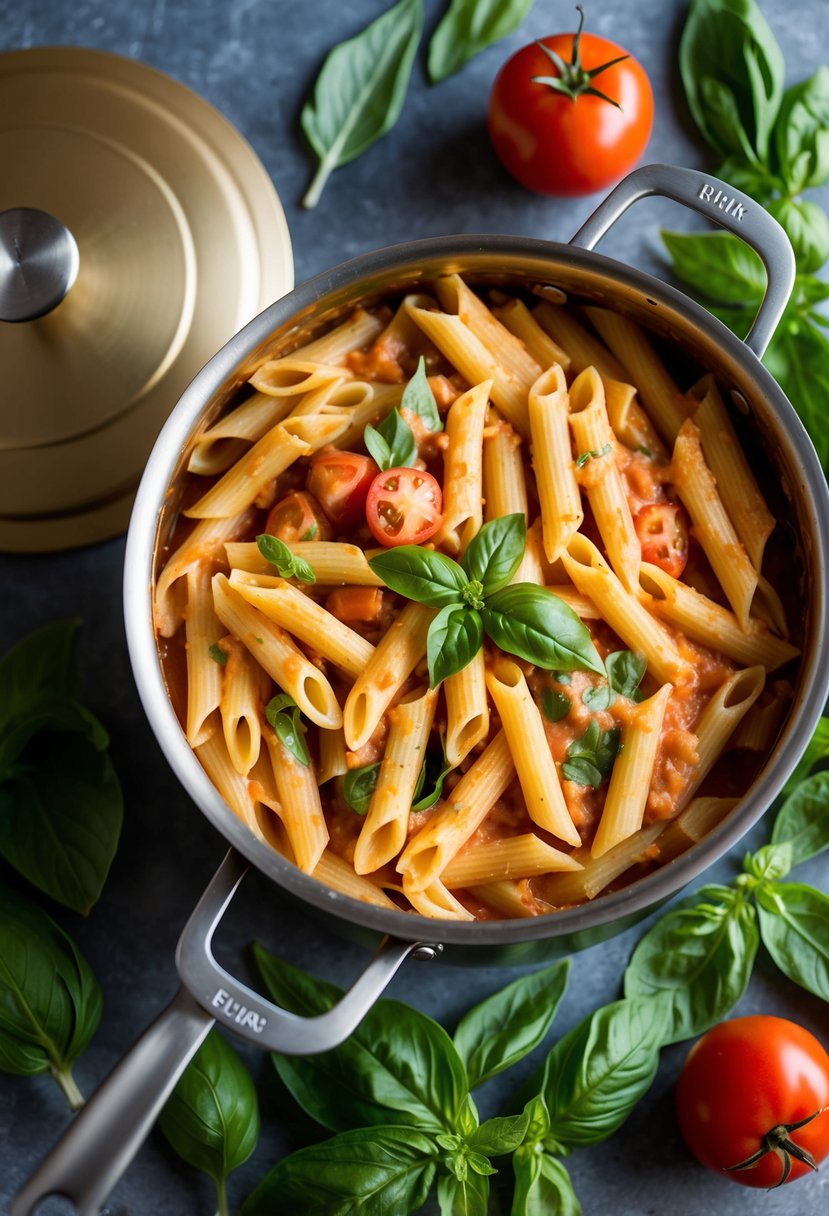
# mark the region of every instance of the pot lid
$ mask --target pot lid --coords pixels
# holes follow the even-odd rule
[[[0,54],[0,366],[0,550],[41,551],[67,548],[115,535],[126,527],[135,488],[156,435],[185,387],[208,358],[264,307],[293,287],[291,241],[279,199],[260,161],[242,136],[207,102],[176,81],[143,64],[112,54],[75,48],[41,48]]]

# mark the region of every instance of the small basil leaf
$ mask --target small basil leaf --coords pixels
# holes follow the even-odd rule
[[[437,1197],[441,1216],[487,1216],[489,1197],[489,1178],[477,1172],[474,1168],[465,1171],[462,1179],[451,1173],[443,1174],[438,1177],[437,1188]]]
[[[223,667],[227,664],[228,658],[228,653],[217,643],[213,643],[208,649],[209,656],[217,663]]]
[[[415,373],[406,386],[400,404],[400,410],[407,410],[421,418],[427,430],[436,433],[443,430],[443,425],[432,390],[428,381],[424,357],[421,354]]]
[[[785,785],[783,791],[784,795],[789,796],[810,773],[815,766],[825,760],[829,759],[829,717],[824,716],[819,719],[814,732],[803,754]],[[778,840],[776,833],[771,839]],[[775,834],[777,829],[775,825]]]
[[[542,712],[547,719],[553,723],[560,721],[568,715],[572,705],[571,700],[563,693],[546,687],[541,691],[540,704]]]
[[[463,669],[480,650],[483,643],[483,628],[481,616],[476,610],[459,604],[450,604],[442,608],[430,625],[427,637],[427,658],[431,688],[435,688],[445,679]]]
[[[363,439],[369,453],[381,471],[387,470],[393,466],[390,447],[383,435],[371,425],[367,425],[364,430]]]
[[[597,720],[593,719],[582,736],[571,743],[568,748],[567,759],[562,766],[562,772],[565,778],[581,784],[598,788],[609,778],[618,751],[620,736],[619,728],[613,728],[607,731],[602,730]]]
[[[327,56],[314,87],[313,97],[303,107],[301,118],[303,131],[321,162],[302,204],[307,207],[315,206],[332,171],[354,159],[394,126],[401,112],[423,24],[422,0],[400,0],[356,36],[335,47]]]
[[[90,968],[70,937],[37,905],[9,889],[0,886],[0,1070],[29,1076],[48,1070],[61,1087],[74,1110],[83,1100],[71,1075],[71,1065],[86,1048],[100,1021],[102,1004],[100,988]]]
[[[829,771],[820,771],[802,781],[784,802],[776,818],[772,833],[772,844],[788,843],[791,847],[791,863],[792,867],[824,851],[829,845],[829,815],[825,812],[829,801]]]
[[[390,589],[411,600],[437,607],[460,603],[467,580],[461,567],[449,558],[437,552],[411,545],[396,547],[369,559],[370,567]]]
[[[396,409],[390,412],[376,428],[376,432],[388,447],[387,463],[378,462],[382,470],[411,466],[417,457],[417,445],[413,431]]]
[[[441,796],[445,779],[452,767],[445,759],[445,752],[439,753],[428,753],[419,774],[414,793],[414,799],[411,809],[417,811],[429,809],[437,803]]]
[[[822,65],[812,77],[788,89],[783,97],[775,130],[776,151],[781,174],[790,196],[796,196],[806,189],[821,185],[829,175],[829,68]]]
[[[461,564],[470,581],[480,581],[484,595],[488,596],[507,584],[519,566],[524,553],[526,541],[526,524],[523,514],[515,513],[494,519],[483,526],[469,544],[463,556]]]
[[[425,1202],[434,1178],[438,1153],[432,1140],[411,1126],[363,1127],[347,1131],[285,1157],[271,1170],[248,1197],[242,1208],[242,1216],[271,1216],[274,1212],[297,1213],[394,1213],[403,1216],[418,1210]]]
[[[676,1042],[701,1034],[725,1017],[747,988],[758,945],[758,935],[754,911],[732,888],[711,885],[687,898],[658,920],[639,942],[625,971],[624,990],[627,997],[659,998],[666,1003],[671,1018],[664,1042]]]
[[[513,1155],[513,1169],[515,1177],[515,1185],[510,1216],[581,1216],[582,1209],[574,1190],[568,1172],[562,1163],[548,1153],[526,1145]]]
[[[744,860],[744,871],[762,881],[774,881],[785,877],[791,869],[791,860],[792,850],[790,842],[785,842],[778,844],[770,844],[762,847],[753,854],[749,853]]]
[[[239,1056],[223,1036],[214,1030],[209,1034],[178,1081],[159,1118],[159,1127],[171,1146],[184,1161],[209,1175],[216,1183],[220,1211],[226,1210],[225,1184],[227,1176],[244,1163],[253,1152],[259,1138],[260,1122],[256,1091],[251,1077]]]
[[[777,966],[788,978],[825,1001],[829,1000],[829,896],[805,884],[793,883],[767,883],[758,889],[757,894],[760,933],[765,946]]]
[[[269,534],[260,534],[256,539],[257,546],[260,553],[268,562],[275,566],[280,576],[287,579],[294,578],[307,583],[314,583],[316,579],[313,569],[305,559],[295,556],[289,546],[280,539]]]
[[[349,807],[359,815],[364,815],[368,812],[376,787],[381,767],[380,763],[374,763],[350,770],[343,778],[343,796]]]
[[[485,631],[500,648],[542,668],[563,670],[584,669],[604,675],[604,667],[587,630],[573,610],[555,595],[535,585],[520,583],[506,587],[490,596],[481,612]]]
[[[431,82],[436,83],[454,74],[467,62],[481,51],[518,29],[532,7],[533,0],[451,0],[449,7],[434,32],[429,45],[428,70]]]
[[[564,1151],[606,1139],[619,1127],[650,1086],[658,1067],[660,1045],[664,1038],[667,1021],[665,1006],[651,999],[629,998],[600,1008],[558,1041],[549,1054],[545,1066],[542,1090],[550,1116],[550,1137]]]
[[[639,686],[646,673],[647,665],[645,656],[628,651],[617,651],[608,655],[605,661],[609,684],[614,691],[620,695],[635,701],[642,701],[642,696]]]
[[[306,766],[310,764],[310,756],[305,737],[305,729],[298,706],[289,695],[283,693],[276,696],[269,701],[265,711],[266,720],[272,727],[282,743],[298,762]]]
[[[582,701],[585,707],[592,712],[600,712],[608,709],[615,700],[615,693],[608,683],[585,689],[582,695]]]
[[[472,1009],[461,1019],[454,1036],[455,1045],[466,1067],[471,1088],[475,1087],[521,1060],[542,1042],[550,1027],[566,988],[569,971],[569,961],[565,960],[545,969],[519,978]]]
[[[495,1157],[512,1153],[524,1141],[530,1120],[528,1112],[524,1111],[521,1115],[491,1118],[487,1120],[465,1140],[469,1148],[487,1157]]]

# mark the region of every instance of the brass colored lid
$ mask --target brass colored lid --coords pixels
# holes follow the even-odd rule
[[[0,323],[0,550],[41,551],[67,548],[112,536],[125,529],[135,488],[156,435],[185,387],[204,363],[251,318],[294,285],[288,225],[272,183],[249,144],[211,105],[176,81],[143,64],[111,54],[75,48],[42,48],[0,54],[0,213],[29,207],[55,218],[73,237],[80,255],[76,280],[57,307],[35,320]]]

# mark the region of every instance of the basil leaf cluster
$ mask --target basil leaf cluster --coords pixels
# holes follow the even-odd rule
[[[289,694],[282,693],[273,697],[268,703],[265,710],[266,719],[289,752],[302,764],[306,766],[310,764],[310,754],[305,737],[306,729],[298,706]]]
[[[363,438],[368,451],[381,471],[403,467],[413,467],[418,455],[418,448],[414,432],[404,415],[418,416],[427,430],[435,434],[444,428],[432,390],[428,382],[424,357],[420,356],[416,371],[405,387],[399,407],[391,412],[376,428],[370,425],[365,426]]]
[[[108,734],[96,717],[75,698],[72,648],[78,620],[65,620],[48,625],[24,637],[0,661],[0,854],[31,883],[63,905],[86,915],[99,897],[116,850],[122,823],[122,792],[108,753]]]
[[[521,562],[526,540],[526,527],[523,514],[515,513],[484,524],[458,563],[443,554],[416,546],[401,546],[369,559],[370,567],[392,590],[408,598],[440,609],[430,627],[426,645],[431,688],[464,668],[480,650],[485,633],[503,650],[544,668],[561,670],[588,669],[603,675],[605,670],[586,628],[575,613],[556,596],[532,583],[507,585]]]
[[[311,566],[305,559],[294,554],[288,545],[280,539],[269,534],[261,534],[255,538],[258,549],[262,557],[275,566],[280,576],[286,579],[294,578],[300,581],[311,584],[316,583],[316,576]]]

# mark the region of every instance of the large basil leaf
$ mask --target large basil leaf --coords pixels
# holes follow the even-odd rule
[[[513,32],[519,27],[532,8],[533,0],[450,0],[450,5],[431,38],[428,59],[429,78],[436,83],[455,73],[467,62],[481,51]]]
[[[437,552],[412,545],[396,547],[369,559],[370,568],[394,591],[414,601],[438,607],[460,602],[467,581],[461,567],[451,559]]]
[[[100,1022],[102,1005],[100,989],[91,969],[71,939],[35,904],[7,888],[0,887],[0,1070],[27,1075],[49,1071],[61,1086],[74,1109],[83,1102],[71,1074],[71,1064],[85,1049]]]
[[[708,143],[723,157],[739,154],[749,161],[767,162],[769,139],[780,107],[785,76],[784,58],[770,28],[754,0],[692,0],[680,43],[679,62],[684,89],[693,118]]]
[[[280,1077],[303,1109],[320,1124],[334,1131],[393,1123],[438,1131],[453,1130],[468,1087],[463,1063],[444,1029],[424,1014],[397,1001],[381,1000],[373,1007],[346,1042],[331,1051],[308,1057],[272,1056]],[[255,950],[256,961],[271,996],[287,1009],[302,1014],[318,1013],[334,1004],[340,990],[316,980],[311,981],[259,947]],[[322,997],[315,997],[312,986],[321,985]]]
[[[784,796],[792,793],[810,773],[813,768],[823,760],[829,759],[829,717],[823,716],[818,721],[816,728],[804,752],[786,783],[783,790]]]
[[[520,583],[508,586],[488,597],[481,612],[485,631],[501,649],[547,669],[567,671],[576,669],[593,671],[605,675],[604,667],[588,631],[574,611],[554,594],[533,584]]]
[[[427,658],[431,688],[435,688],[445,679],[461,671],[479,652],[483,643],[483,626],[480,614],[476,610],[461,604],[450,604],[442,608],[430,625],[427,637]]]
[[[220,1212],[226,1211],[225,1183],[227,1176],[245,1162],[256,1147],[260,1128],[259,1110],[256,1092],[251,1076],[237,1053],[220,1033],[214,1029],[208,1036],[179,1079],[159,1118],[159,1127],[170,1144],[182,1159],[212,1177],[217,1185]]]
[[[525,1146],[514,1153],[512,1162],[515,1179],[515,1185],[510,1216],[581,1216],[582,1209],[574,1190],[568,1172],[562,1163],[545,1151],[537,1151],[535,1146]]]
[[[301,118],[303,130],[321,162],[303,202],[307,208],[316,205],[331,172],[354,159],[394,126],[401,112],[423,23],[422,0],[400,0],[355,37],[334,48],[327,57],[316,81],[312,98],[303,107]]]
[[[760,931],[763,942],[777,966],[793,981],[824,1000],[829,1002],[829,896],[805,884],[793,883],[765,883],[756,890],[759,915]]]
[[[0,660],[0,730],[5,731],[8,725],[30,715],[33,705],[45,698],[71,697],[74,691],[74,675],[72,652],[74,636],[80,623],[78,618],[51,623],[30,633],[15,644]]]
[[[468,1169],[462,1179],[451,1173],[443,1174],[438,1178],[437,1189],[437,1197],[441,1216],[487,1216],[490,1186],[488,1177],[477,1172],[473,1169]]]
[[[822,65],[812,77],[788,89],[783,97],[775,130],[775,141],[779,171],[791,196],[799,195],[804,189],[820,186],[829,175],[829,68]]]
[[[767,278],[765,269],[759,255],[738,237],[726,232],[687,234],[662,230],[661,237],[672,259],[672,268],[680,279],[694,289],[704,299],[711,299],[727,305],[751,305],[754,310],[759,307],[765,291]]]
[[[542,1091],[550,1117],[550,1130],[545,1142],[550,1151],[565,1153],[574,1148],[604,1140],[618,1128],[650,1086],[658,1065],[660,1045],[664,1042],[668,1021],[665,1005],[650,998],[631,997],[601,1008],[580,1023],[553,1047],[545,1064]]]
[[[821,771],[803,780],[784,802],[776,818],[772,833],[772,844],[788,843],[791,847],[791,867],[819,854],[829,846],[829,771]]]
[[[825,472],[829,472],[829,428],[825,423],[825,404],[829,396],[829,340],[824,333],[808,320],[786,313],[764,357],[764,362],[796,409],[809,434]]]
[[[474,1007],[461,1019],[454,1036],[454,1043],[466,1067],[469,1083],[472,1088],[518,1062],[542,1042],[550,1027],[566,988],[569,972],[569,960],[565,960],[550,967],[519,978]]]
[[[251,949],[254,961],[271,996],[280,1007],[301,1016],[314,1016],[328,1011],[344,996],[344,990],[333,983],[308,974],[302,970],[271,954],[258,942],[253,942]]]
[[[486,1121],[466,1137],[466,1142],[470,1149],[489,1158],[505,1155],[515,1151],[524,1141],[530,1122],[530,1115],[526,1109],[522,1114],[514,1116],[495,1117]]]
[[[526,541],[526,523],[522,513],[514,513],[493,520],[483,526],[469,544],[463,556],[461,564],[469,579],[480,582],[485,595],[490,595],[508,583],[515,573],[524,554]]]
[[[742,995],[748,985],[758,944],[758,937],[754,909],[733,889],[714,885],[704,887],[661,917],[639,942],[625,972],[624,989],[626,996],[651,999],[659,995],[670,1013],[664,1043],[677,1042],[700,1034],[724,1018]]]
[[[299,1216],[378,1216],[404,1216],[419,1209],[425,1202],[434,1177],[439,1151],[430,1139],[412,1127],[365,1127],[345,1132],[284,1158],[263,1179],[243,1204],[242,1216],[271,1216],[275,1213],[295,1213]]]
[[[804,274],[809,274],[819,270],[829,257],[829,218],[819,206],[807,200],[786,198],[770,201],[766,208],[781,225],[788,236],[795,254],[798,271]]]

